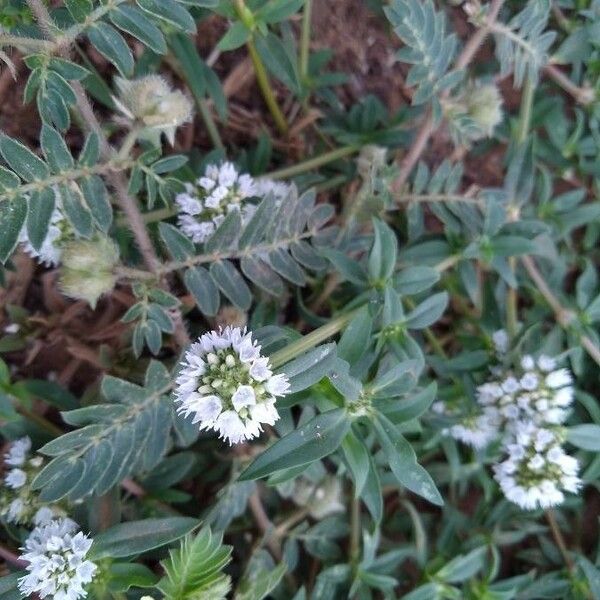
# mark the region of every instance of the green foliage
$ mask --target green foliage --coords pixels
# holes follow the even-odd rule
[[[146,373],[144,387],[113,377],[105,376],[102,386],[103,394],[109,402],[90,406],[63,413],[64,421],[78,428],[46,444],[40,451],[53,458],[35,480],[34,487],[41,490],[41,498],[47,501],[54,501],[67,496],[74,501],[92,493],[103,494],[124,478],[132,474],[147,472],[157,465],[172,444],[170,437],[174,416],[172,405],[168,395],[172,385],[170,375],[161,363],[151,362]]]
[[[62,2],[0,0],[0,59],[16,77],[28,111],[39,115],[39,140],[28,127],[0,135],[0,281],[19,278],[18,245],[60,273],[24,272],[28,290],[8,289],[0,348],[0,431],[7,442],[28,436],[32,443],[26,494],[72,518],[94,540],[88,555],[98,568],[87,597],[114,599],[164,596],[167,600],[376,598],[501,600],[596,598],[600,593],[597,543],[587,522],[600,472],[600,416],[596,383],[600,352],[600,283],[598,272],[600,161],[600,1],[536,1],[490,3],[372,0],[346,13],[360,20],[341,49],[321,47],[337,30],[323,31],[338,8],[308,0],[66,0]],[[528,354],[552,356],[574,375],[573,406],[553,433],[578,464],[583,489],[550,512],[523,510],[503,494],[490,466],[502,461],[502,440],[468,448],[459,442],[461,426],[478,435],[481,385],[502,372],[515,375]],[[274,375],[288,378],[289,388],[275,403],[276,416],[233,449],[217,440],[207,401],[246,419],[249,407],[223,406],[219,389],[239,375],[202,381],[203,361],[188,389],[198,413],[178,415],[180,359],[193,339],[223,324],[247,325]],[[211,202],[251,203],[251,217],[229,205],[212,236],[197,245],[181,231],[177,194],[214,185],[197,177],[227,159],[261,183],[283,181],[291,192],[238,198],[224,175]],[[93,313],[81,301],[59,307],[52,287],[84,262],[116,285]],[[12,464],[6,466],[0,506],[4,553],[9,563],[30,532],[10,519],[11,499],[26,495]],[[98,238],[119,246],[109,262],[71,249],[91,247]],[[0,581],[0,600],[16,599],[19,562]],[[254,73],[240,97],[235,66],[245,56]],[[122,91],[122,78],[154,83],[130,97]],[[355,58],[346,74],[326,71],[331,61],[340,69],[346,52]],[[56,241],[57,256],[45,261],[43,252]],[[506,330],[507,352],[498,350],[500,329]],[[98,289],[79,290],[78,298],[97,298]],[[264,394],[269,384],[257,380],[253,393]],[[387,70],[392,53],[403,66]],[[359,38],[373,24],[376,35]]]
[[[222,544],[222,536],[214,536],[209,527],[204,527],[196,536],[183,539],[178,549],[170,551],[169,558],[161,563],[165,571],[165,577],[159,582],[157,587],[165,596],[166,600],[224,600],[231,587],[230,577],[222,572],[231,559],[231,547]]]
[[[418,0],[394,0],[385,10],[386,16],[391,23],[397,36],[404,42],[405,46],[397,54],[397,59],[412,65],[407,78],[407,84],[416,88],[411,102],[416,105],[430,101],[435,95],[456,85],[462,77],[462,73],[449,70],[457,48],[457,40],[455,34],[446,34],[446,18],[442,11],[436,11],[432,1],[419,2]]]

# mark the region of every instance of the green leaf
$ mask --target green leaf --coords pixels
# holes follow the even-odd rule
[[[151,570],[147,567],[141,564],[126,562],[128,563],[114,563],[109,566],[109,578],[108,587],[111,592],[116,593],[128,591],[131,587],[144,588],[154,587],[158,580],[158,576]]]
[[[210,274],[213,279],[223,294],[236,306],[242,311],[246,311],[250,308],[252,301],[252,295],[248,286],[237,270],[230,261],[224,260],[215,262],[210,265]]]
[[[41,132],[40,141],[43,153],[53,173],[58,174],[58,173],[72,169],[74,165],[74,161],[67,147],[63,136],[54,129],[46,124],[43,124]]]
[[[79,482],[75,482],[69,492],[69,499],[76,500],[92,493],[102,494],[126,477],[137,473],[150,471],[164,456],[169,446],[172,423],[172,402],[166,395],[168,386],[164,385],[162,389],[155,389],[154,382],[157,369],[155,363],[151,361],[148,371],[146,388],[112,377],[104,377],[102,384],[102,392],[109,402],[88,407],[63,415],[67,421],[89,423],[85,427],[77,429],[56,438],[41,448],[40,452],[58,457],[41,470],[34,483],[38,489],[52,484],[53,480],[66,468],[75,471],[74,461],[78,459],[84,462],[83,474]]]
[[[409,442],[401,435],[396,426],[383,415],[379,413],[373,423],[383,450],[387,458],[391,470],[399,482],[408,489],[437,505],[443,505],[443,499],[430,476],[424,468],[417,463],[415,452]]]
[[[174,0],[136,0],[137,4],[142,10],[156,18],[170,25],[175,28],[192,34],[196,32],[196,25],[194,20],[188,11]]]
[[[161,222],[158,227],[160,236],[162,240],[165,244],[169,252],[175,260],[183,261],[195,254],[194,245],[191,240],[179,231],[180,230],[168,223]]]
[[[231,547],[222,545],[222,535],[213,536],[209,527],[205,527],[193,538],[189,536],[182,540],[180,547],[169,552],[169,558],[161,563],[165,571],[165,576],[159,583],[157,587],[165,596],[166,600],[224,600],[230,588],[230,577],[222,572],[231,559]]]
[[[143,12],[134,6],[122,4],[109,12],[112,23],[120,29],[128,33],[140,41],[145,45],[158,54],[163,55],[167,53],[167,45],[164,37],[160,29],[150,20],[145,16]]]
[[[276,471],[314,462],[334,452],[340,445],[350,427],[350,418],[345,409],[339,408],[318,415],[302,426],[280,439],[258,456],[250,466],[239,476],[239,480],[257,479],[268,476]]]
[[[30,244],[37,250],[39,250],[47,235],[49,226],[55,207],[55,192],[50,188],[45,188],[30,194],[27,218],[27,234]]]
[[[22,600],[23,596],[19,591],[17,585],[19,579],[27,575],[27,571],[18,571],[4,576],[0,578],[0,600]]]
[[[186,535],[198,526],[200,522],[196,519],[185,517],[169,517],[148,519],[123,523],[114,526],[96,535],[89,555],[92,560],[104,558],[120,558],[134,556],[168,544]]]
[[[403,423],[419,417],[432,405],[437,393],[437,386],[436,382],[432,382],[423,390],[407,398],[394,398],[376,401],[377,408],[382,412],[394,423]]]
[[[600,452],[600,425],[594,424],[581,424],[579,425],[571,426],[567,428],[567,438],[568,442],[579,448],[590,451],[596,452]]]
[[[217,48],[222,51],[229,51],[238,48],[247,42],[251,36],[251,31],[240,21],[233,22],[233,24],[221,39],[217,45]]]
[[[415,295],[428,289],[440,280],[440,274],[435,268],[424,266],[416,266],[404,269],[394,277],[394,287],[400,295]]]
[[[82,24],[91,12],[93,8],[92,0],[65,0],[65,5],[70,13],[74,20]]]
[[[47,165],[38,157],[21,143],[5,135],[0,135],[0,152],[10,167],[21,177],[27,182],[40,181],[48,178],[50,174]]]
[[[442,315],[447,307],[449,298],[447,292],[441,292],[429,297],[409,313],[406,318],[406,326],[410,329],[421,329],[429,326],[438,320]]]
[[[287,568],[286,564],[282,562],[273,569],[260,569],[252,568],[252,564],[242,579],[234,596],[234,600],[261,600],[268,597],[270,593],[276,589],[285,574]]]
[[[65,215],[78,234],[84,237],[90,237],[93,230],[93,221],[92,214],[86,202],[81,189],[78,187],[69,187],[66,185],[60,185],[58,189],[62,199],[62,207]]]
[[[263,5],[256,13],[255,17],[267,23],[276,23],[285,20],[300,10],[304,3],[304,0],[287,0],[283,1],[279,0],[271,0],[263,4]]]
[[[293,360],[285,364],[281,370],[287,375],[290,385],[290,393],[294,393],[305,389],[318,382],[330,372],[334,367],[336,356],[334,343],[329,343],[313,349]]]
[[[366,305],[354,316],[344,331],[337,345],[337,352],[338,356],[352,365],[357,362],[370,345],[373,322]]]
[[[355,498],[358,498],[361,494],[367,481],[370,466],[369,461],[369,453],[363,442],[350,430],[346,435],[342,443],[342,449],[347,463],[350,468],[350,472],[354,481]]]
[[[270,32],[265,36],[256,36],[255,41],[256,48],[269,71],[290,90],[296,94],[301,93],[301,87],[300,78],[296,61],[294,56],[288,53],[284,44],[277,36]]]
[[[186,270],[184,276],[184,282],[187,288],[193,296],[203,314],[210,316],[214,316],[218,311],[220,304],[220,298],[218,289],[209,274],[207,270],[200,266],[196,266]]]
[[[484,567],[487,548],[484,546],[475,549],[465,555],[458,555],[438,571],[435,576],[441,580],[450,583],[459,583],[471,578]]]
[[[27,206],[26,201],[22,198],[16,198],[11,200],[6,200],[0,201],[0,230],[2,234],[0,237],[0,262],[4,263],[11,255],[18,242],[19,236],[27,215]]]
[[[79,180],[79,184],[84,198],[90,210],[93,219],[101,231],[107,233],[112,223],[113,213],[107,190],[102,178],[96,175]]]
[[[397,254],[397,239],[395,233],[389,226],[379,219],[374,219],[373,223],[375,235],[373,245],[368,258],[368,270],[371,280],[377,282],[385,282],[391,277],[395,269]]]
[[[132,53],[124,39],[115,28],[101,21],[96,23],[88,29],[88,37],[95,48],[108,60],[115,65],[123,76],[128,77],[133,74],[134,62]]]

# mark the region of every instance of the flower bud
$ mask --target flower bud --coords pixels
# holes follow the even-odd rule
[[[466,106],[468,114],[473,120],[481,131],[484,137],[488,137],[492,135],[495,127],[501,122],[503,117],[502,108],[502,99],[497,87],[492,84],[479,85],[474,84],[466,94]]]
[[[387,153],[387,148],[371,144],[363,147],[360,152],[357,161],[357,170],[363,179],[368,178],[372,173],[381,169],[386,165]]]
[[[114,242],[105,236],[98,235],[90,240],[76,240],[68,244],[63,251],[60,284],[63,291],[67,296],[78,299],[84,299],[94,308],[99,297],[113,289],[116,279],[114,272],[114,268],[118,261],[118,250]]]
[[[118,90],[119,98],[113,98],[119,109],[125,116],[136,124],[141,130],[140,136],[158,144],[160,136],[163,132],[172,146],[176,129],[184,123],[190,121],[192,117],[192,103],[186,95],[178,90],[173,90],[163,77],[156,75],[150,75],[134,80],[128,80],[117,77],[115,81]]]

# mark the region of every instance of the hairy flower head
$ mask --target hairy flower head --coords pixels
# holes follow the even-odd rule
[[[232,445],[259,436],[264,424],[273,425],[279,417],[275,404],[277,397],[286,395],[290,386],[285,375],[274,375],[270,367],[269,359],[261,355],[260,348],[252,338],[252,334],[237,327],[228,327],[202,335],[187,351],[176,381],[175,400],[179,403],[178,412],[186,417],[193,414],[193,423],[198,424],[201,430],[215,430]]]
[[[171,144],[173,144],[176,129],[183,124],[191,120],[193,111],[191,101],[183,92],[173,89],[163,77],[156,75],[149,75],[133,80],[129,80],[117,77],[115,81],[118,92],[118,98],[114,98],[116,105],[126,117],[142,128],[142,135],[157,142],[163,132]]]
[[[84,299],[94,308],[99,297],[103,294],[110,292],[114,287],[116,280],[114,268],[118,262],[118,249],[112,240],[106,236],[98,234],[93,238],[89,240],[76,240],[69,243],[64,249],[60,283],[63,292],[68,296],[78,299]]]

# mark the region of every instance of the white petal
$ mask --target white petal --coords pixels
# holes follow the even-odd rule
[[[232,403],[236,411],[240,411],[243,407],[251,406],[256,404],[256,398],[254,390],[251,386],[243,385],[238,387],[238,388],[232,397]]]

